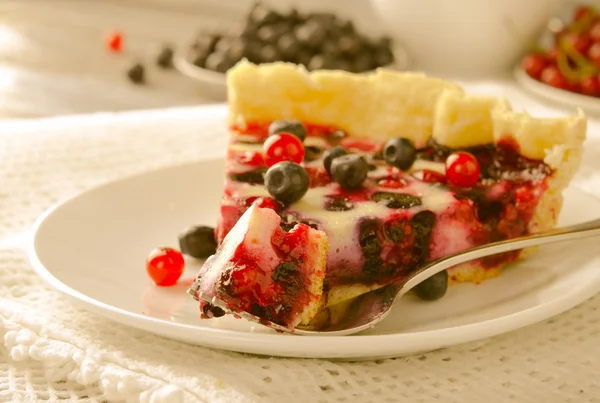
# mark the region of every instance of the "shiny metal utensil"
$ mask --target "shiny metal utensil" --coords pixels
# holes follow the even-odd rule
[[[414,287],[437,273],[462,263],[487,256],[520,249],[564,241],[581,239],[600,235],[600,219],[579,224],[555,229],[544,232],[487,244],[462,251],[458,253],[432,261],[401,279],[388,285],[357,297],[351,301],[344,308],[343,320],[331,325],[326,325],[317,330],[304,327],[291,330],[285,327],[263,319],[246,312],[231,312],[223,301],[204,295],[193,287],[187,292],[198,300],[204,300],[222,309],[226,312],[274,329],[280,332],[290,332],[301,335],[319,335],[338,336],[354,334],[373,327],[384,319],[390,312],[394,302]]]

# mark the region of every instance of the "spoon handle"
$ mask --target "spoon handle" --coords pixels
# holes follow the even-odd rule
[[[587,222],[554,229],[540,233],[499,241],[479,246],[469,249],[432,261],[415,272],[413,276],[401,287],[408,290],[430,277],[439,272],[459,264],[483,257],[524,248],[564,241],[580,239],[600,235],[600,219]]]

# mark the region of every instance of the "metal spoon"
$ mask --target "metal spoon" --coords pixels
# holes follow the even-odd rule
[[[203,300],[223,309],[226,313],[230,313],[279,331],[303,335],[323,335],[338,336],[354,334],[373,327],[384,319],[390,312],[394,302],[414,287],[437,273],[462,263],[490,255],[536,246],[564,241],[580,239],[600,235],[600,219],[579,224],[560,228],[525,236],[491,243],[476,247],[432,261],[401,279],[388,285],[357,297],[349,303],[349,307],[344,307],[346,311],[343,320],[333,325],[326,325],[317,329],[312,329],[308,327],[299,327],[292,330],[278,324],[265,320],[246,312],[231,312],[223,301],[208,297],[192,287],[187,292],[198,300]]]

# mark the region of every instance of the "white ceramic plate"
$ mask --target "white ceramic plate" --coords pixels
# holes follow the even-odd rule
[[[385,322],[363,334],[343,337],[305,336],[278,334],[268,329],[231,317],[208,320],[199,319],[198,305],[185,292],[186,286],[198,269],[198,262],[191,262],[179,285],[168,288],[153,287],[145,271],[145,256],[155,246],[177,246],[177,234],[192,223],[214,225],[222,188],[222,175],[208,175],[209,172],[223,172],[224,162],[219,159],[164,169],[125,179],[96,188],[56,206],[43,215],[37,223],[30,257],[37,272],[54,287],[71,297],[83,307],[119,322],[167,337],[210,347],[275,356],[344,358],[388,357],[431,350],[497,335],[556,315],[588,299],[600,290],[600,257],[597,253],[597,238],[580,243],[554,245],[504,273],[501,277],[479,285],[463,284],[451,287],[446,297],[439,301],[427,303],[406,295],[398,304]],[[600,211],[600,201],[578,189],[572,187],[566,191],[566,201],[560,223],[567,224],[590,219],[589,212]]]
[[[531,78],[522,68],[518,66],[514,70],[514,76],[517,82],[527,91],[531,94],[566,108],[573,110],[580,108],[590,115],[600,115],[600,98],[592,97],[555,88]]]

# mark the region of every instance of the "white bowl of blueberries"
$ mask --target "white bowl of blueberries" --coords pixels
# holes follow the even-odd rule
[[[239,29],[232,32],[202,32],[193,41],[186,52],[174,56],[174,64],[183,74],[208,84],[225,87],[227,70],[243,59],[259,64],[280,61],[296,63],[305,66],[309,71],[320,69],[342,70],[357,73],[365,73],[381,67],[392,68],[405,68],[407,61],[401,49],[395,48],[392,40],[385,36],[373,37],[360,32],[350,19],[342,18],[331,12],[300,12],[296,9],[282,10],[272,8],[257,2],[250,9]]]

